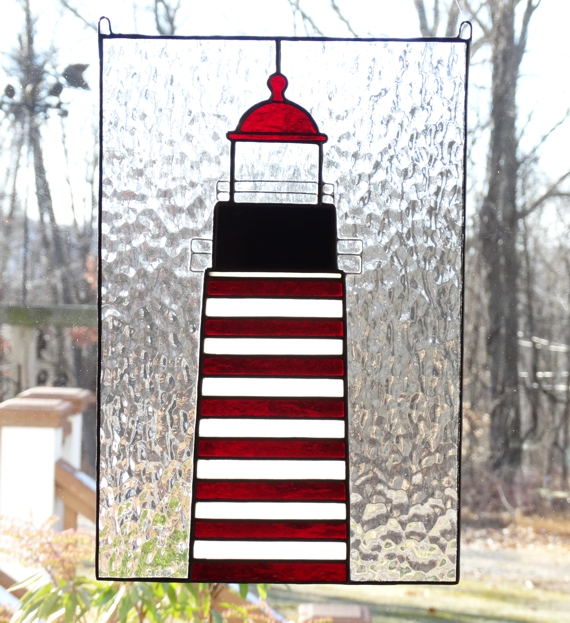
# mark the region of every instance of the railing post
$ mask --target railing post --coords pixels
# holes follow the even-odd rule
[[[0,514],[29,520],[39,526],[55,513],[55,465],[62,455],[64,427],[69,426],[66,418],[74,412],[72,403],[57,399],[44,399],[14,398],[0,404]]]
[[[64,434],[62,453],[62,457],[77,470],[81,470],[81,450],[83,413],[86,409],[94,400],[94,394],[89,390],[78,388],[57,387],[37,386],[29,389],[18,395],[22,398],[49,399],[58,399],[70,402],[73,406],[73,414],[69,419],[71,426],[71,430],[69,434]],[[94,445],[97,440],[93,440]]]
[[[64,400],[72,404],[72,415],[68,419],[68,427],[64,431],[61,458],[69,465],[77,470],[81,470],[82,432],[83,412],[94,399],[93,393],[89,390],[77,388],[57,387],[38,386],[29,389],[18,395],[22,398],[35,399],[57,399]],[[64,530],[77,528],[77,513],[62,497],[59,485],[56,481],[56,493],[57,497],[54,508],[56,514],[62,518],[62,523],[57,522]]]

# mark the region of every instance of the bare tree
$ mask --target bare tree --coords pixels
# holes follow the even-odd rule
[[[320,28],[311,14],[307,9],[304,5],[301,7],[301,0],[288,0],[291,9],[295,20],[299,19],[307,35],[324,36],[324,32]],[[336,0],[329,0],[330,7],[337,18],[354,38],[360,36],[356,31]],[[296,32],[297,26],[297,20],[294,25]]]
[[[178,25],[178,17],[181,6],[181,0],[152,0],[150,9],[153,15],[157,33],[162,36],[170,36],[175,35]],[[78,9],[70,0],[60,0],[61,5],[69,12],[82,22],[85,27],[97,31],[97,25],[86,18],[80,5]],[[146,5],[145,9],[148,10],[150,6]],[[136,16],[137,9],[133,8]]]
[[[38,53],[35,43],[35,26],[29,0],[22,2],[24,15],[24,29],[19,38],[19,46],[12,55],[11,84],[6,85],[0,101],[0,118],[3,123],[3,137],[11,137],[12,154],[2,154],[11,161],[7,169],[7,190],[1,198],[3,204],[8,206],[0,249],[0,263],[6,287],[1,295],[8,303],[35,304],[49,302],[57,304],[77,303],[83,263],[76,242],[84,242],[84,253],[93,246],[93,227],[80,226],[76,217],[72,226],[63,226],[57,222],[45,158],[42,131],[50,118],[59,115],[64,129],[68,110],[61,96],[66,88],[89,89],[82,75],[88,65],[75,63],[60,71],[56,67],[55,52]],[[74,376],[67,359],[68,342],[61,327],[51,332],[54,339],[53,362],[55,376],[54,382],[63,383]],[[39,215],[39,222],[29,217],[28,209],[35,202]],[[21,300],[15,298],[14,282],[19,280],[21,275]],[[28,176],[34,181],[26,190],[25,182]]]
[[[484,0],[475,6],[471,0],[465,1],[469,16],[479,28],[481,36],[471,51],[489,45],[491,68],[488,162],[486,188],[479,214],[479,249],[486,266],[487,329],[486,342],[490,400],[491,424],[490,430],[492,463],[493,469],[510,471],[520,466],[523,436],[521,428],[518,332],[520,328],[520,298],[526,289],[528,321],[533,325],[532,286],[532,262],[526,247],[523,255],[527,270],[526,285],[521,284],[521,257],[519,247],[522,221],[558,192],[568,173],[558,179],[540,196],[529,202],[519,195],[525,157],[521,154],[517,107],[517,93],[522,61],[527,47],[529,24],[541,0]],[[440,2],[434,0],[430,21],[424,0],[414,0],[422,34],[426,36],[436,36],[441,20]],[[457,5],[452,1],[447,8],[446,35],[452,32],[450,25],[458,22]],[[534,396],[531,435],[537,431],[538,406]],[[517,9],[523,11],[517,22]]]
[[[42,223],[49,222],[50,239],[46,249],[51,251],[51,262],[57,275],[55,300],[65,303],[73,303],[73,294],[68,271],[69,262],[59,226],[56,220],[50,188],[47,177],[41,139],[41,126],[51,110],[65,114],[59,98],[64,86],[58,81],[50,83],[46,81],[46,64],[49,57],[38,55],[35,50],[34,41],[34,26],[28,0],[24,3],[25,29],[20,38],[20,45],[13,57],[15,76],[20,84],[19,92],[8,84],[2,100],[2,110],[11,121],[14,135],[19,136],[18,141],[20,145],[26,145],[32,157],[36,197]],[[20,159],[18,154],[13,175],[13,197],[15,196],[16,182],[20,165]],[[77,66],[69,66],[66,71]]]
[[[445,20],[445,32],[444,36],[449,37],[456,36],[458,27],[459,13],[459,6],[456,0],[452,0],[444,6],[443,11],[439,0],[434,0],[432,8],[432,14],[431,25],[429,22],[428,11],[424,0],[414,0],[415,7],[417,12],[420,24],[420,30],[423,37],[433,37],[438,36],[441,24],[442,13],[447,16]]]
[[[492,464],[495,469],[520,467],[521,461],[522,439],[520,411],[518,365],[518,347],[519,311],[518,302],[520,263],[517,245],[522,214],[518,195],[519,163],[516,97],[522,59],[526,50],[529,24],[538,3],[527,0],[520,30],[516,29],[516,10],[519,0],[494,0],[488,3],[492,70],[491,93],[491,125],[488,168],[487,192],[481,208],[479,233],[483,257],[487,265],[488,319],[487,348],[490,377]]]
[[[176,2],[168,2],[165,0],[154,0],[153,10],[154,12],[156,31],[163,36],[171,36],[175,34],[177,25],[176,22],[177,14],[180,8],[180,0]]]

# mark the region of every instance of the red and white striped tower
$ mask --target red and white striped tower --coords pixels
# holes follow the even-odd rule
[[[322,164],[324,136],[307,111],[283,97],[287,81],[278,71],[268,81],[273,97],[246,112],[235,131],[228,134],[232,146],[229,201],[219,202],[215,207],[213,265],[205,274],[201,335],[191,541],[191,581],[282,582],[293,583],[344,582],[348,580],[348,539],[347,386],[345,276],[337,267],[336,207],[323,200]],[[269,179],[240,180],[235,146],[251,142],[283,151],[283,143],[315,150],[317,181],[276,179],[274,166]]]

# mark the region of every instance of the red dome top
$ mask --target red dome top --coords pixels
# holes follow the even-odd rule
[[[227,134],[229,140],[244,141],[297,142],[314,143],[319,143],[327,141],[327,135],[319,133],[317,125],[309,113],[303,108],[285,99],[284,94],[288,83],[286,77],[278,72],[268,78],[268,85],[272,93],[271,98],[252,107],[243,115],[235,131]]]

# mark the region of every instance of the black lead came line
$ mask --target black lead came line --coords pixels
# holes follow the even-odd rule
[[[276,73],[280,74],[281,72],[281,40],[279,39],[275,39],[276,49]]]

